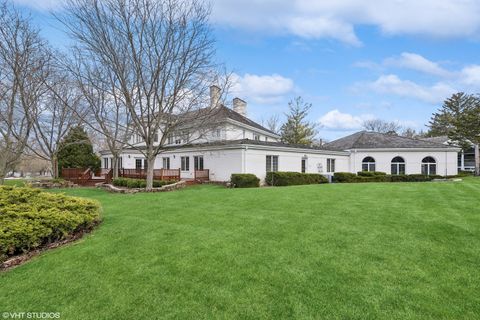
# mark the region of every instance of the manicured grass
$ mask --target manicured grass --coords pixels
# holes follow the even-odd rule
[[[148,319],[171,318],[208,319],[212,318],[273,319],[475,319],[480,315],[480,179],[468,179],[464,182],[345,184],[235,190],[211,186],[196,187],[177,192],[127,195],[110,194],[94,189],[67,190],[68,194],[98,199],[103,204],[103,224],[92,234],[75,244],[48,252],[24,265],[0,275],[0,311],[38,311],[61,312],[61,319]]]

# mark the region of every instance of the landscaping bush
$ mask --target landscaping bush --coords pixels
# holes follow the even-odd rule
[[[260,179],[253,174],[232,174],[231,177],[231,182],[234,188],[248,188],[259,187]]]
[[[370,171],[361,171],[357,173],[359,177],[360,176],[369,177],[380,176],[384,176],[388,175],[384,172]]]
[[[116,178],[118,179],[113,179],[112,184],[115,186],[119,187],[136,188],[146,188],[146,180],[141,179],[121,178]],[[159,188],[166,185],[174,183],[174,181],[153,180],[153,187],[155,188]]]
[[[43,192],[38,189],[20,187],[2,186],[0,190],[0,264],[10,256],[23,253],[54,242],[65,239],[74,234],[90,230],[100,222],[100,206],[96,201]]]
[[[265,179],[267,184],[271,186],[283,186],[302,185],[313,184],[328,183],[328,179],[320,174],[313,174],[294,172],[268,172]]]
[[[347,172],[335,172],[333,178],[334,182],[340,182],[338,183],[347,182],[353,182],[353,181],[357,176],[356,174]]]
[[[377,174],[373,174],[364,172],[361,174],[357,175],[350,173],[343,173],[339,172],[334,174],[334,181],[340,183],[355,183],[378,182],[420,182],[431,181],[435,179],[440,179],[443,177],[436,175],[432,175],[428,176],[420,174],[400,175],[388,175],[384,173],[380,172]]]

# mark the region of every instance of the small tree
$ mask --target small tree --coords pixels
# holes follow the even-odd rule
[[[287,120],[280,128],[280,132],[282,141],[287,143],[296,144],[311,145],[313,142],[317,133],[316,126],[315,124],[307,121],[306,119],[312,106],[311,102],[306,104],[300,96],[289,102],[289,113],[286,114]]]
[[[60,172],[62,168],[89,168],[93,170],[99,169],[101,164],[98,156],[94,152],[92,143],[84,129],[80,125],[72,128],[60,144],[58,155],[58,160]]]

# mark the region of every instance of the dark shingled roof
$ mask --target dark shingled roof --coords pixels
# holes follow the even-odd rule
[[[260,130],[270,133],[274,135],[279,135],[274,132],[268,129],[231,109],[221,105],[214,109],[209,108],[205,108],[185,113],[180,116],[195,119],[206,117],[211,118],[215,118],[215,120],[220,122],[229,119],[236,121]]]
[[[361,131],[340,139],[331,142],[325,145],[325,148],[333,150],[369,149],[390,148],[456,148],[454,147],[445,145],[441,143],[404,137],[396,135],[387,134],[365,131]]]
[[[436,137],[422,138],[422,140],[432,142],[444,144],[448,143],[450,139],[449,140],[448,136],[438,136]]]

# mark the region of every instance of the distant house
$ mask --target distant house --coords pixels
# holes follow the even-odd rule
[[[391,174],[426,174],[453,175],[457,174],[457,155],[459,148],[439,143],[369,132],[360,132],[319,147],[286,144],[281,142],[278,135],[247,117],[247,103],[237,97],[233,101],[233,109],[212,102],[218,100],[218,88],[211,87],[211,108],[215,108],[215,126],[199,134],[200,128],[187,131],[177,132],[168,136],[164,152],[157,156],[154,169],[180,169],[181,179],[194,179],[200,174],[207,174],[211,181],[228,181],[232,173],[252,173],[264,181],[267,171],[290,171],[331,175],[335,172],[381,171]],[[144,144],[138,136],[134,135],[129,143],[135,144],[135,148],[128,148],[124,150],[119,161],[119,167],[127,169],[135,169],[140,171],[146,169],[146,162],[140,150]],[[108,151],[102,151],[102,166],[106,169],[111,168],[112,157]],[[205,113],[202,109],[192,116]]]

